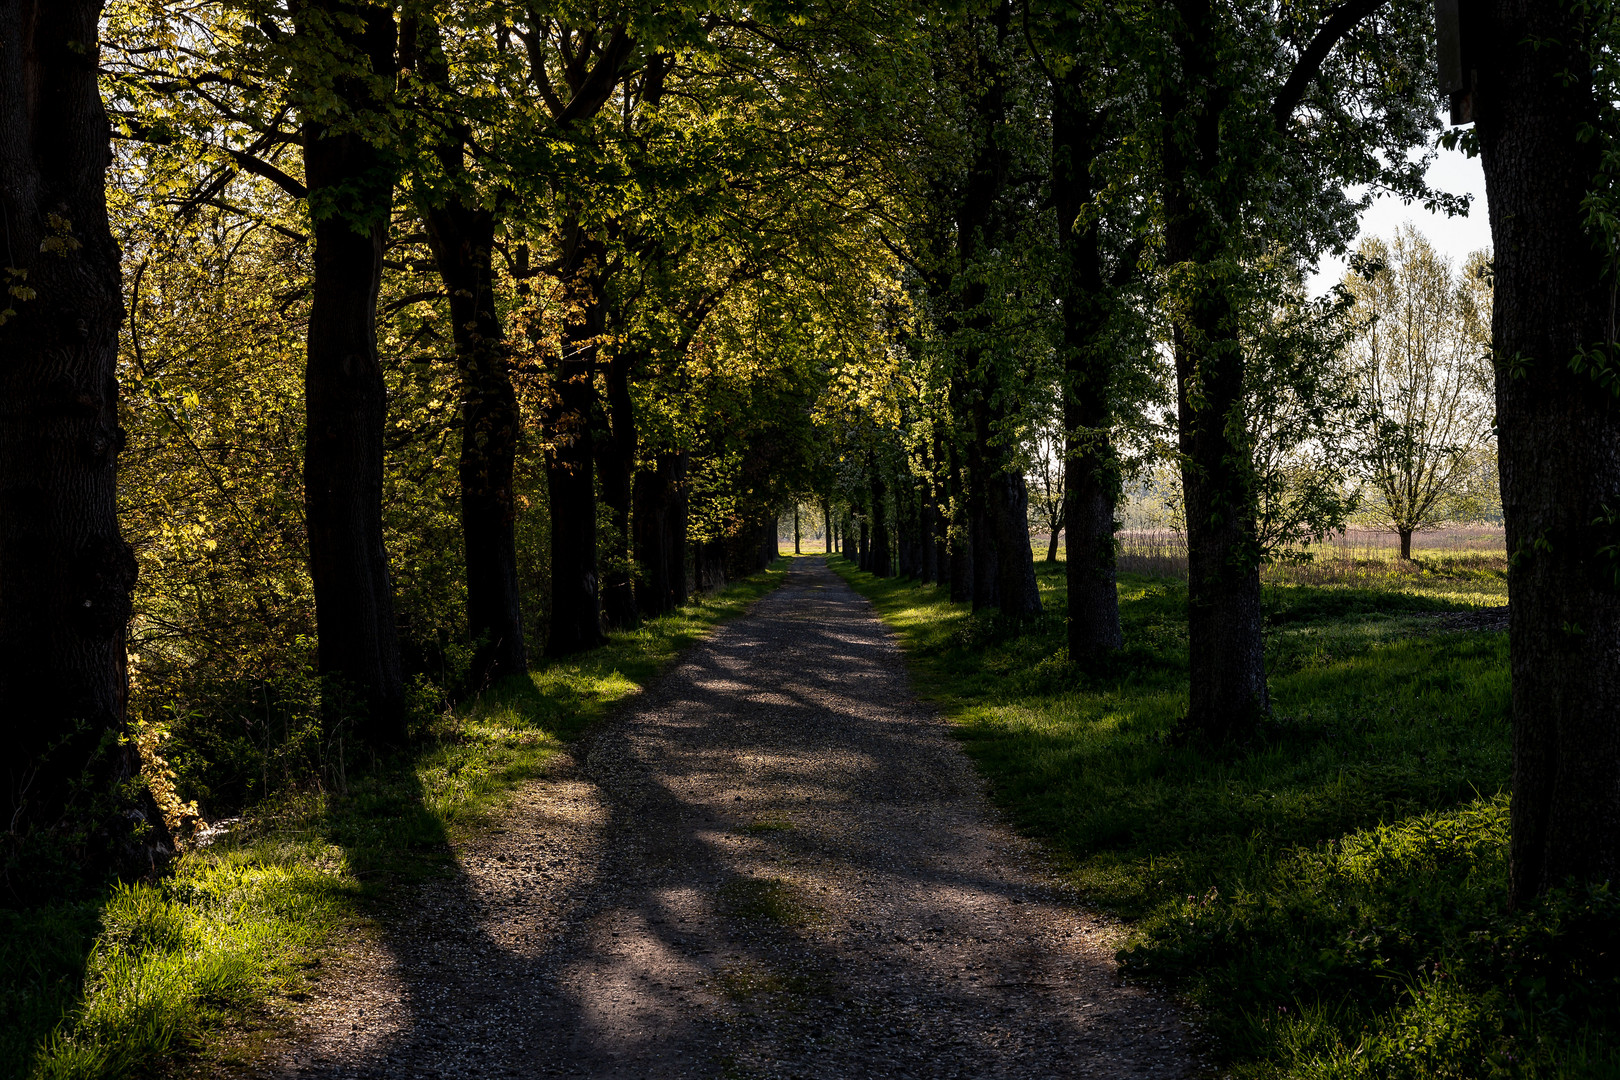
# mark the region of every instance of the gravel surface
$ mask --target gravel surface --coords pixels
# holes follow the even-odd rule
[[[784,586],[687,655],[678,667],[517,796],[505,828],[461,845],[458,876],[414,888],[370,937],[353,941],[325,969],[291,1019],[292,1036],[267,1046],[251,1074],[264,1077],[559,1076],[618,1077],[1182,1077],[1202,1075],[1191,1032],[1171,1003],[1118,981],[1111,957],[1119,929],[1076,905],[1028,842],[1014,835],[987,802],[981,782],[942,721],[916,702],[894,641],[867,604],[818,559],[797,560]]]

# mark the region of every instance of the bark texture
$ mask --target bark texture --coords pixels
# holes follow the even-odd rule
[[[875,470],[870,485],[870,492],[872,503],[870,570],[874,575],[881,577],[893,576],[894,571],[892,561],[887,513],[887,487]]]
[[[1242,430],[1243,359],[1224,277],[1231,180],[1220,169],[1222,96],[1212,7],[1207,0],[1184,0],[1176,5],[1181,18],[1172,36],[1182,64],[1181,79],[1166,90],[1164,146],[1165,258],[1179,280],[1181,314],[1172,330],[1177,378],[1178,434],[1188,533],[1190,701],[1184,731],[1212,743],[1243,737],[1270,708],[1263,661],[1254,472],[1250,448],[1232,437]]]
[[[939,580],[939,567],[936,540],[938,515],[931,485],[926,482],[919,495],[917,538],[917,577],[921,583],[933,583]]]
[[[148,869],[169,850],[165,826],[149,796],[126,797],[119,787],[139,772],[138,754],[120,739],[126,734],[126,631],[136,573],[134,553],[118,532],[116,459],[125,437],[118,424],[117,341],[122,312],[119,253],[109,230],[103,177],[109,162],[109,127],[97,86],[99,2],[92,0],[5,0],[0,3],[0,208],[7,246],[0,343],[0,709],[5,750],[3,808],[11,844],[56,826],[74,810],[90,813],[93,849],[82,853],[85,871]],[[6,852],[6,883],[15,891],[32,866],[14,863]]]
[[[696,544],[694,552],[694,572],[697,590],[704,592],[712,592],[724,587],[726,583],[726,554],[724,539],[715,539]]]
[[[598,575],[594,435],[598,423],[595,381],[599,343],[605,328],[605,311],[598,279],[603,260],[601,245],[575,223],[566,227],[567,254],[561,276],[570,301],[559,351],[550,360],[551,396],[543,421],[548,442],[546,466],[550,499],[552,609],[546,654],[560,657],[604,644]]]
[[[973,598],[974,570],[972,543],[972,531],[960,452],[953,437],[949,443],[948,457],[949,467],[949,500],[947,505],[946,532],[948,540],[947,572],[949,579],[949,595],[952,602],[971,603]]]
[[[1585,34],[1569,6],[1523,0],[1500,0],[1479,6],[1479,86],[1476,108],[1495,252],[1494,340],[1501,485],[1508,543],[1514,763],[1511,827],[1512,896],[1519,905],[1566,881],[1614,880],[1620,873],[1620,596],[1614,546],[1620,538],[1620,400],[1607,387],[1605,362],[1571,366],[1577,354],[1616,339],[1609,311],[1613,264],[1583,227],[1583,200],[1600,166],[1596,143],[1579,137],[1580,125],[1599,122]]]
[[[462,433],[458,469],[467,592],[468,635],[476,644],[470,674],[471,689],[475,691],[499,679],[527,673],[527,654],[521,612],[515,542],[513,483],[520,422],[504,328],[497,314],[493,262],[496,217],[492,211],[469,201],[465,154],[474,137],[469,125],[453,124],[435,149],[443,172],[453,189],[437,196],[424,195],[421,208],[429,243],[448,296],[458,377],[458,418]],[[452,81],[436,23],[411,15],[403,20],[400,37],[401,67],[416,67],[429,83],[449,93]]]
[[[634,358],[621,350],[613,355],[608,362],[605,380],[608,406],[607,429],[596,443],[601,498],[609,509],[611,529],[608,542],[613,546],[602,575],[602,605],[605,621],[610,628],[627,629],[636,626],[638,615],[632,575],[632,526],[633,476],[638,443],[633,404],[629,389]]]
[[[520,604],[514,526],[513,478],[519,431],[518,411],[502,326],[495,311],[493,264],[494,214],[452,198],[424,214],[431,246],[449,297],[460,387],[459,417],[462,431],[459,472],[462,523],[467,579],[468,633],[477,644],[471,673],[475,687],[528,671]]]
[[[305,387],[307,413],[305,479],[311,578],[315,593],[320,671],[334,689],[334,705],[344,715],[357,706],[353,720],[365,741],[377,746],[399,745],[405,741],[404,688],[393,597],[381,522],[385,388],[376,345],[376,312],[396,164],[361,134],[308,118],[303,127],[305,171],[314,226],[314,261]],[[366,62],[376,72],[393,72],[396,38],[393,16],[387,7],[345,3],[340,0],[313,0],[298,9],[298,31],[312,46],[312,53],[342,63]],[[352,116],[383,109],[369,80],[345,76],[331,86]]]
[[[767,520],[762,521],[757,530],[759,542],[755,550],[757,554],[749,571],[753,572],[764,569],[780,557],[779,528],[779,517],[774,514]]]
[[[1100,135],[1095,118],[1080,99],[1083,73],[1078,70],[1068,81],[1054,85],[1053,152],[1054,190],[1064,275],[1062,281],[1065,452],[1063,530],[1066,535],[1067,641],[1071,661],[1087,665],[1123,647],[1116,582],[1115,514],[1119,488],[1118,460],[1112,442],[1111,390],[1113,367],[1097,215],[1080,216],[1095,195],[1090,169]],[[1047,559],[1056,559],[1059,530],[1054,529]]]
[[[1038,618],[1042,613],[1028,524],[1028,495],[1024,475],[998,446],[995,463],[986,479],[988,523],[994,535],[996,604],[1001,614],[1015,620]]]
[[[968,420],[969,523],[973,558],[973,610],[993,607],[1016,621],[1038,616],[1041,610],[1027,523],[1028,498],[1022,471],[1015,467],[1003,440],[1007,409],[1000,362],[980,344],[992,326],[987,288],[978,274],[968,274],[958,296],[960,324],[970,333],[958,359],[960,387],[954,395],[959,417]],[[986,70],[982,92],[974,104],[976,144],[957,210],[956,247],[960,266],[966,269],[991,256],[1003,241],[1002,203],[1011,165],[1007,144],[1007,75],[998,59],[987,53],[980,60]],[[1011,34],[1012,6],[999,3],[990,13],[999,48]]]
[[[685,481],[688,455],[677,452],[658,454],[652,467],[639,470],[634,479],[634,506],[633,523],[635,560],[643,575],[635,590],[637,604],[642,616],[652,617],[666,613],[685,603],[688,595],[686,572],[687,508]]]

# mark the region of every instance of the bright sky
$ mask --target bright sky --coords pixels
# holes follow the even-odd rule
[[[1377,199],[1361,217],[1361,236],[1389,236],[1401,223],[1412,222],[1455,267],[1471,252],[1490,247],[1490,232],[1485,200],[1485,186],[1480,159],[1467,157],[1461,152],[1441,148],[1428,173],[1431,186],[1448,192],[1473,195],[1468,216],[1452,218],[1427,212],[1419,203],[1404,204],[1397,198],[1386,196]],[[1340,280],[1345,272],[1345,260],[1325,259],[1308,284],[1309,295],[1320,296]]]

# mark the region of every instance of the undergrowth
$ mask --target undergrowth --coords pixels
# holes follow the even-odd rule
[[[276,996],[298,995],[337,931],[359,928],[397,895],[400,884],[453,870],[452,839],[497,817],[519,782],[537,774],[551,755],[614,705],[657,676],[683,649],[775,587],[783,574],[780,565],[628,633],[614,634],[608,646],[565,661],[551,662],[485,693],[469,707],[442,716],[422,733],[415,753],[347,776],[342,790],[307,790],[257,805],[223,840],[180,857],[171,874],[154,882],[117,885],[95,900],[0,911],[0,1077],[110,1078],[149,1074],[182,1054],[215,1053],[229,1064],[232,1045],[250,1043],[264,1005]]]
[[[1233,1076],[1403,1079],[1620,1076],[1620,901],[1604,888],[1557,894],[1535,911],[1512,913],[1506,907],[1510,730],[1506,634],[1447,631],[1438,613],[1500,604],[1499,583],[1472,565],[1361,587],[1267,586],[1266,658],[1276,714],[1253,742],[1220,755],[1174,746],[1165,737],[1187,709],[1185,585],[1164,579],[1123,576],[1119,588],[1126,649],[1100,670],[1080,671],[1065,658],[1062,563],[1038,565],[1046,617],[1017,627],[948,602],[939,588],[863,574],[841,558],[834,563],[901,636],[916,683],[942,709],[1020,827],[1044,840],[1091,903],[1134,921],[1120,960],[1125,977],[1158,979],[1186,994]]]

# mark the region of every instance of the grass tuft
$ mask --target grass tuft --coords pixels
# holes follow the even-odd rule
[[[681,651],[779,585],[784,573],[780,565],[613,639],[602,649],[535,669],[529,678],[508,680],[424,733],[418,752],[351,777],[346,791],[298,793],[261,806],[226,838],[181,858],[171,875],[155,882],[117,885],[98,900],[0,912],[0,1077],[108,1079],[149,1074],[177,1057],[221,1050],[224,1034],[261,1022],[263,1006],[274,996],[299,993],[308,965],[333,944],[335,933],[383,913],[400,884],[451,870],[454,839],[496,821],[518,785],[539,773],[557,750],[661,673]]]
[[[1023,627],[1006,627],[948,602],[937,587],[875,577],[833,562],[900,635],[915,680],[947,717],[1017,824],[1046,843],[1091,903],[1135,922],[1119,958],[1124,975],[1163,980],[1196,1004],[1231,1074],[1238,1077],[1501,1078],[1620,1075],[1620,903],[1605,887],[1556,896],[1532,912],[1507,911],[1507,788],[1510,770],[1509,683],[1505,632],[1449,630],[1443,615],[1500,605],[1500,582],[1485,556],[1426,561],[1419,574],[1390,560],[1347,581],[1265,587],[1266,657],[1276,715],[1253,742],[1217,756],[1171,745],[1165,737],[1187,709],[1185,586],[1179,581],[1122,574],[1119,591],[1127,648],[1097,671],[1069,665],[1063,641],[1063,564],[1037,564],[1047,618]]]

